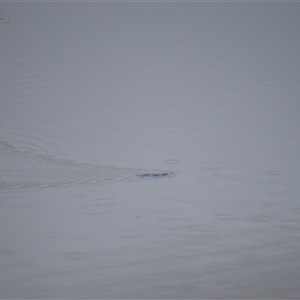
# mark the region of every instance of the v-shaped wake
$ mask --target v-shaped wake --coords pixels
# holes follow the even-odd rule
[[[67,160],[60,159],[56,159],[52,157],[31,152],[24,152],[18,150],[6,143],[0,141],[0,188],[9,187],[45,187],[66,185],[88,183],[108,181],[121,179],[138,178],[149,178],[172,177],[176,174],[172,172],[152,171],[146,171],[142,170],[107,167],[102,167],[89,164],[82,164]]]

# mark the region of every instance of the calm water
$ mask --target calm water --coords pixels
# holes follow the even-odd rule
[[[300,299],[300,247],[300,117],[300,61],[299,3],[17,3],[2,3],[0,7],[0,127],[1,172],[0,202],[0,298],[54,299],[65,298],[92,299],[117,298],[188,299]],[[135,176],[149,172],[174,172],[173,176]]]

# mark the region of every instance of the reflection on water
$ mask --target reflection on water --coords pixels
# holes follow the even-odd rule
[[[170,177],[175,174],[168,172],[134,170],[130,169],[120,169],[109,167],[101,167],[89,164],[80,164],[72,161],[52,158],[52,157],[35,153],[28,151],[23,152],[16,149],[12,146],[4,142],[0,142],[1,166],[1,176],[0,187],[46,187],[91,182],[97,182],[120,179],[132,178],[137,176],[142,178],[147,177]]]

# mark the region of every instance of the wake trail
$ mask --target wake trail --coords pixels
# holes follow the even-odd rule
[[[21,151],[6,143],[0,141],[0,188],[9,187],[46,187],[67,185],[109,181],[122,179],[139,178],[150,178],[171,177],[175,176],[175,173],[162,171],[148,171],[136,169],[131,169],[108,167],[102,167],[95,165],[82,163],[78,163],[73,161],[61,159],[57,159],[50,156],[39,154],[29,151]]]

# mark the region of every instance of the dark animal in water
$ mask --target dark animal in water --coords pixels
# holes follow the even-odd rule
[[[145,174],[140,174],[139,177],[142,178],[156,178],[165,177],[170,175],[170,173],[143,173]]]

